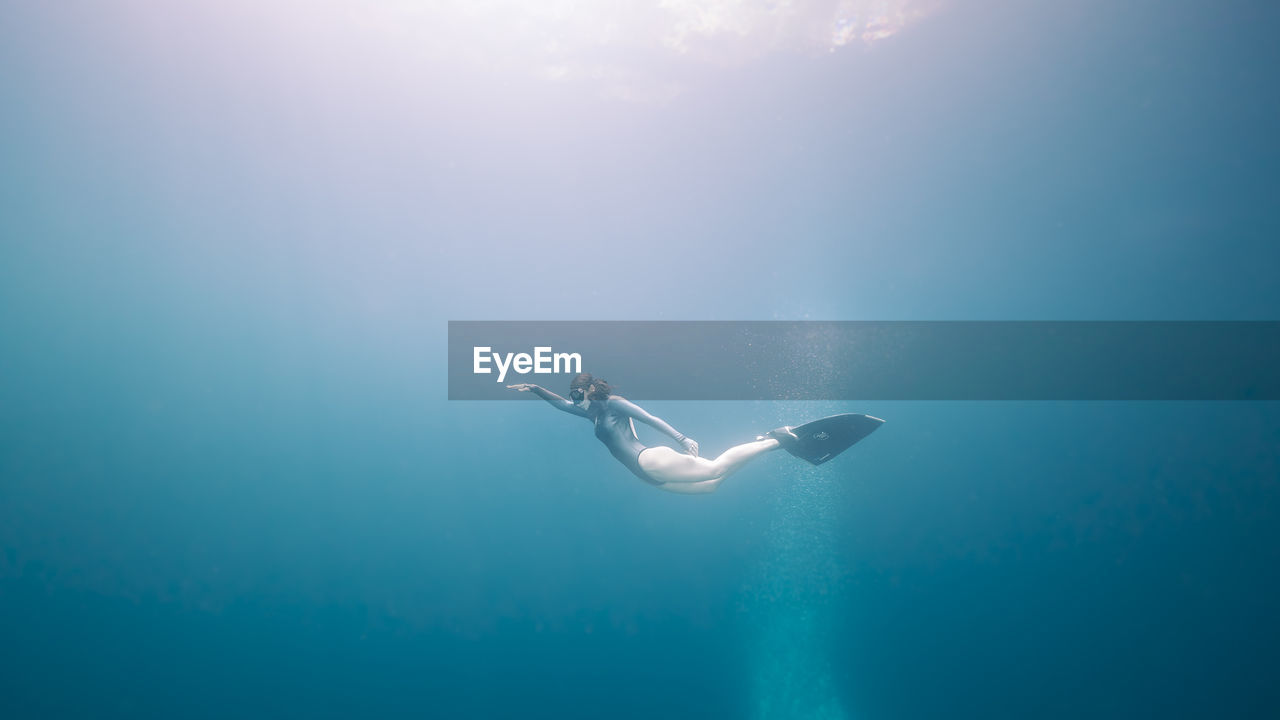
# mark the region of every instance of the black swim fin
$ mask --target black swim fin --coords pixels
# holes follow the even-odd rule
[[[793,427],[789,426],[771,431],[765,435],[778,440],[782,448],[794,456],[816,465],[820,465],[832,459],[876,430],[885,421],[871,416],[858,414],[840,414]]]
[[[784,426],[770,431],[759,437],[757,440],[771,438],[777,440],[782,448],[787,448],[792,446],[800,440],[792,431],[791,426]]]

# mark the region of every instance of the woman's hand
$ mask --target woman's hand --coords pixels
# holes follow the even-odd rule
[[[686,437],[680,441],[687,453],[695,457],[698,457],[699,451],[699,447],[698,443],[690,438]]]
[[[539,386],[535,384],[523,383],[507,385],[507,389],[513,389],[521,392],[525,392],[530,391]]]

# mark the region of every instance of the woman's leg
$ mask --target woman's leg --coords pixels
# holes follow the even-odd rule
[[[757,456],[781,446],[778,440],[767,438],[732,447],[725,451],[713,461],[717,475],[721,479],[738,470]]]
[[[663,490],[679,494],[703,494],[712,492],[716,490],[723,478],[721,478],[697,482],[672,482],[664,483],[658,487]]]
[[[759,455],[779,447],[778,441],[770,438],[734,446],[713,460],[692,456],[664,446],[650,447],[641,452],[638,461],[642,469],[657,481],[674,485],[669,490],[679,492],[711,492],[720,481]],[[696,488],[678,489],[676,483],[688,486],[701,485]]]

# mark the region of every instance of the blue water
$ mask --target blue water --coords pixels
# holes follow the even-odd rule
[[[678,92],[624,102],[589,80],[557,85],[501,65],[467,68],[421,50],[430,44],[351,21],[338,0],[308,14],[287,4],[103,2],[79,9],[11,3],[0,9],[0,595],[0,717],[689,717],[790,718],[1274,716],[1279,708],[1280,408],[1273,403],[645,403],[713,453],[777,425],[838,412],[868,412],[889,422],[860,445],[821,469],[770,454],[702,498],[663,493],[636,482],[578,422],[536,403],[448,403],[444,365],[445,322],[456,319],[1279,319],[1277,13],[1268,4],[1082,3],[1066,8],[950,4],[875,46],[828,53],[785,51],[715,63],[635,54]]]

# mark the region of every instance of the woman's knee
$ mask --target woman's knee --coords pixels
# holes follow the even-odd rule
[[[732,467],[727,463],[720,461],[713,461],[708,464],[708,471],[710,475],[710,479],[718,483],[731,473]]]

